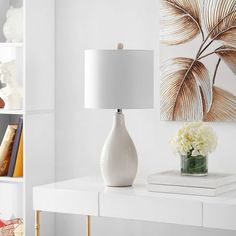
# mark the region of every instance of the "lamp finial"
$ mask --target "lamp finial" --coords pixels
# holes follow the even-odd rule
[[[123,43],[118,43],[117,48],[118,50],[122,50],[124,47]]]

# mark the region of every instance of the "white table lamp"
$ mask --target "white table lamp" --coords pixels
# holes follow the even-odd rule
[[[101,159],[101,170],[104,181],[107,186],[128,186],[132,185],[137,172],[138,161],[135,146],[126,129],[122,109],[138,109],[153,108],[154,87],[153,74],[153,51],[147,50],[85,50],[85,108],[116,109],[117,111],[114,116],[114,121],[112,129],[108,137],[105,142],[102,152]],[[123,49],[122,44],[118,44],[118,49]]]

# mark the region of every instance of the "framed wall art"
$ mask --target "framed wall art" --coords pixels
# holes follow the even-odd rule
[[[235,0],[161,0],[160,6],[161,18],[161,59],[161,65],[160,72],[161,76],[160,91],[160,102],[161,120],[197,121],[201,120],[206,121],[236,121],[236,4]]]

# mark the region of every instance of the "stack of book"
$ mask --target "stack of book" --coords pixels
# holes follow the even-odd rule
[[[23,121],[22,117],[20,117],[17,125],[8,125],[4,136],[1,143],[0,150],[0,176],[17,177],[22,177],[23,175]]]
[[[234,174],[213,173],[209,173],[209,176],[200,177],[186,176],[182,176],[179,171],[166,171],[150,175],[148,178],[148,183],[147,185],[148,191],[155,192],[160,192],[178,194],[198,195],[203,196],[215,196],[229,191],[236,190],[236,175]]]

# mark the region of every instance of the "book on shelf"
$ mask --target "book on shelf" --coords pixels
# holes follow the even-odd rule
[[[15,166],[16,164],[18,151],[21,137],[21,135],[23,127],[23,119],[21,116],[18,121],[16,134],[15,135],[13,146],[11,154],[10,162],[8,171],[7,176],[12,177],[13,177]]]
[[[3,138],[2,142],[0,146],[0,176],[5,176],[7,175],[10,163],[10,160],[13,147],[14,140],[15,134],[16,136],[17,125],[8,125]]]
[[[234,174],[214,173],[210,173],[206,176],[199,177],[189,176],[182,176],[179,171],[164,171],[166,172],[161,172],[149,176],[147,182],[148,182],[147,187],[148,191],[169,193],[180,194],[198,195],[205,196],[215,196],[229,191],[236,190],[236,175]]]
[[[13,177],[23,177],[23,131],[22,129],[21,133],[19,146],[17,154],[16,162],[13,174]]]

